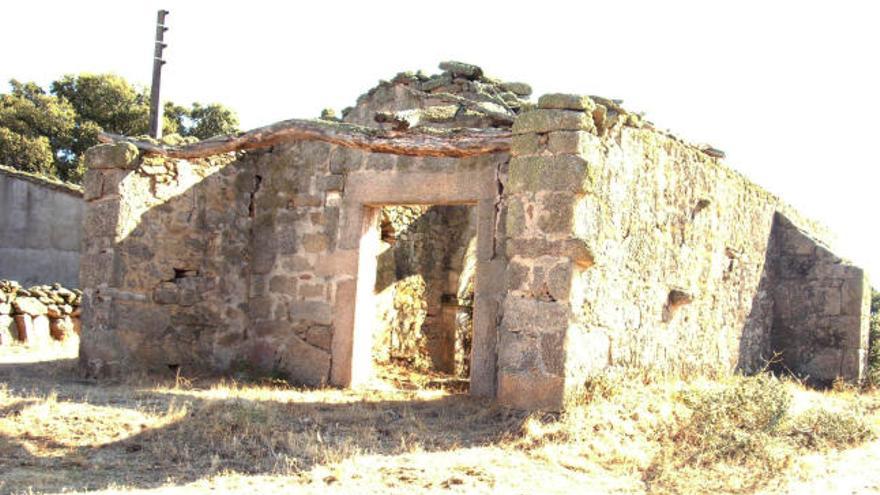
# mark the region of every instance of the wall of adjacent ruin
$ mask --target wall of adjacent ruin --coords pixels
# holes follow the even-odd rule
[[[84,208],[81,193],[78,188],[12,169],[0,166],[0,278],[15,280],[26,286],[58,282],[69,287],[78,287],[81,222]]]
[[[864,309],[870,305],[870,288],[863,270],[845,263],[825,246],[818,243],[781,214],[777,214],[774,220],[770,264],[775,283],[773,287],[774,309],[770,340],[770,352],[775,356],[774,369],[791,371],[813,383],[828,385],[838,377],[864,377],[868,345],[868,333],[861,330],[869,313]]]

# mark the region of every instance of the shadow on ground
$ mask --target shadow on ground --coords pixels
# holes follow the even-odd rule
[[[496,444],[520,430],[526,415],[466,396],[397,391],[297,390],[281,387],[241,387],[203,379],[188,387],[176,387],[173,377],[133,377],[125,383],[91,382],[77,379],[75,359],[41,363],[0,365],[0,492],[89,491],[121,486],[139,488],[188,483],[222,472],[302,476],[317,465],[337,463],[355,455],[397,455],[413,452],[436,452]],[[90,440],[90,431],[104,432]]]

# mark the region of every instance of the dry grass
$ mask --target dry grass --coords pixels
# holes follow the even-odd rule
[[[85,492],[166,492],[241,491],[318,493],[732,493],[781,489],[789,480],[807,479],[834,451],[865,441],[877,426],[880,398],[873,394],[860,395],[851,390],[819,392],[768,378],[656,383],[623,375],[592,384],[587,398],[572,404],[563,415],[530,414],[509,410],[441,388],[429,389],[439,377],[410,375],[403,369],[387,369],[385,382],[363,391],[293,389],[281,383],[240,383],[137,378],[118,384],[77,382],[73,359],[0,365],[0,493]]]

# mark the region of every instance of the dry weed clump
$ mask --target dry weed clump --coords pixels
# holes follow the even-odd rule
[[[575,471],[595,471],[600,468],[619,475],[639,475],[648,493],[747,493],[779,483],[783,474],[800,455],[823,450],[848,448],[875,437],[866,413],[848,400],[846,409],[812,407],[802,412],[792,413],[793,393],[803,391],[798,383],[763,374],[749,377],[735,376],[715,380],[671,381],[625,371],[618,371],[597,377],[586,384],[581,401],[572,401],[561,415],[532,415],[525,423],[517,445],[534,457],[558,464]]]

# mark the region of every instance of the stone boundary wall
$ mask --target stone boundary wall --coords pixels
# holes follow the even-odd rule
[[[79,259],[82,219],[84,207],[81,189],[75,186],[0,165],[0,277],[18,281],[26,286],[56,282],[68,287],[79,287]]]
[[[78,338],[81,333],[80,308],[81,292],[77,289],[69,290],[59,284],[36,286],[25,290],[15,281],[0,280],[0,346],[7,346],[16,343],[37,347],[43,346],[52,340],[63,341],[73,338]]]

